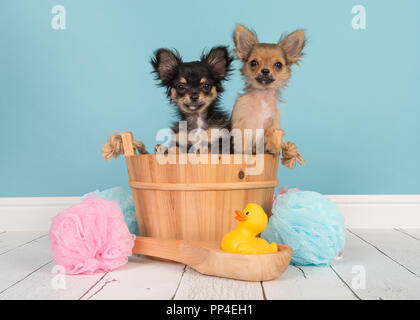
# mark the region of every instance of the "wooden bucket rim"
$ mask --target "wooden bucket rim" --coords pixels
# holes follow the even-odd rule
[[[128,158],[133,157],[155,158],[156,159],[157,154],[134,154],[132,155],[126,155],[124,156]],[[223,156],[229,156],[231,160],[232,159],[239,154],[213,154],[209,153],[208,156],[209,157],[217,155],[222,157]],[[265,153],[263,154],[259,154],[264,156],[264,159],[269,158],[275,158],[280,156],[278,155],[274,155],[269,153]],[[240,154],[238,155],[243,157],[246,156],[250,156],[254,157],[257,155],[253,154]],[[229,162],[231,163],[226,163],[229,164],[236,164],[233,162]],[[176,154],[177,159],[179,156],[179,154]],[[184,163],[175,163],[178,164],[182,164]],[[186,164],[192,164],[187,162]],[[169,165],[172,163],[166,163]],[[206,163],[209,164],[213,164],[211,163]],[[222,164],[224,163],[220,163],[218,164]],[[199,165],[200,163],[196,164]],[[186,154],[181,154],[184,155]]]

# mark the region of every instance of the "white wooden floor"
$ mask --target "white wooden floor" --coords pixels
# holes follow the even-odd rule
[[[204,276],[181,264],[155,261],[142,257],[132,257],[127,265],[116,271],[82,276],[62,276],[55,270],[49,249],[48,237],[45,232],[0,232],[0,299],[165,299],[420,299],[420,229],[394,229],[384,230],[350,229],[347,233],[347,242],[343,258],[325,267],[300,267],[290,266],[282,276],[274,281],[254,283]]]

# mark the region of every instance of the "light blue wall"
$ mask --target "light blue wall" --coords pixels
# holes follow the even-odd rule
[[[297,143],[307,162],[306,166],[290,171],[284,167],[279,168],[280,184],[332,194],[389,193],[420,193],[420,91],[420,52],[419,31],[420,2],[413,0],[387,1],[337,0],[313,1],[244,1],[211,0],[207,1],[104,1],[94,0],[26,1],[2,0],[0,7],[0,196],[38,196],[79,195],[95,189],[128,184],[124,159],[120,158],[107,163],[101,158],[100,148],[108,135],[116,131],[130,130],[152,150],[156,130],[169,125],[169,107],[162,89],[155,87],[149,63],[150,54],[158,47],[176,47],[187,60],[196,59],[203,49],[219,44],[232,45],[231,35],[236,22],[255,28],[262,41],[273,42],[284,32],[304,27],[307,31],[308,43],[304,60],[294,71],[289,87],[284,93],[283,123],[288,139]],[[243,85],[237,69],[227,85],[223,104],[229,111]],[[67,10],[67,30],[59,31],[51,29],[51,7],[61,3]],[[361,3],[367,8],[367,30],[353,31],[351,7]]]

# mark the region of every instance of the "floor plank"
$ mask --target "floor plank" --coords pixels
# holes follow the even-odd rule
[[[57,274],[52,273],[53,266],[48,239],[44,232],[10,232],[0,233],[0,299],[163,299],[324,299],[420,299],[420,230],[409,229],[399,230],[381,230],[353,229],[347,231],[347,241],[343,259],[332,262],[331,267],[291,267],[278,279],[262,283],[251,283],[201,275],[195,271],[181,264],[153,260],[140,256],[131,257],[128,264],[121,268],[112,272],[92,275],[65,276],[65,287],[53,287]],[[354,282],[361,269],[366,271],[366,288],[357,288]]]
[[[56,278],[62,276],[52,272],[55,263],[51,262],[4,292],[0,296],[0,300],[18,299],[37,300],[59,300],[64,299],[68,300],[79,299],[104,276],[105,272],[89,275],[63,275],[60,280]]]
[[[335,273],[330,266],[319,267],[311,266],[301,267],[293,266],[289,266],[285,273],[280,277],[274,280],[263,283],[265,294],[268,300],[281,300],[285,299],[296,300],[316,300],[325,299],[348,300],[358,299],[347,286]]]
[[[420,241],[415,239],[404,233],[393,229],[381,230],[351,229],[350,231],[354,232],[358,236],[369,243],[411,272],[420,277]]]
[[[12,250],[10,250],[0,255],[0,295],[9,288],[26,278],[39,269],[51,262],[52,258],[48,247],[49,243],[48,237],[45,236],[29,242]]]
[[[344,250],[344,256],[342,260],[333,261],[331,265],[333,269],[347,284],[355,293],[355,294],[362,299],[420,299],[420,278],[408,271],[400,265],[379,251],[372,245],[362,240],[350,231],[347,231],[346,242],[346,246]],[[363,275],[365,275],[365,286],[361,285],[363,282]]]
[[[47,232],[43,231],[27,231],[23,232],[0,232],[0,255],[4,254],[12,250],[38,238],[47,235]]]
[[[406,234],[416,240],[420,241],[420,229],[395,229],[398,231]]]
[[[264,299],[262,288],[260,282],[248,282],[223,278],[209,276],[203,275],[188,267],[187,267],[183,276],[179,287],[175,296],[175,300],[197,300],[201,299],[206,300],[217,300],[215,299],[229,300],[233,299],[238,300],[246,300],[251,299],[256,300],[260,300]]]
[[[85,300],[106,299],[166,299],[171,299],[174,295],[184,272],[184,265],[173,262],[164,262],[153,260],[140,256],[130,257],[128,264],[119,269],[108,273],[81,299]]]
[[[46,232],[32,231],[26,232],[8,232],[0,235],[0,299],[76,299],[83,295],[92,286],[98,281],[101,275],[83,276],[67,276],[58,284],[66,286],[53,286],[53,282],[57,283],[56,279],[57,273],[52,273],[54,265],[49,249],[49,242]]]

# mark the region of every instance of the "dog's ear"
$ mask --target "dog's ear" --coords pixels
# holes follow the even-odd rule
[[[228,75],[229,75],[231,71],[230,66],[233,60],[226,46],[219,46],[211,49],[208,54],[203,54],[201,58],[201,62],[206,62],[209,66],[214,77],[219,80],[225,80]]]
[[[176,50],[172,51],[167,49],[159,49],[154,53],[154,57],[150,61],[157,75],[157,78],[161,80],[161,84],[165,86],[170,82],[176,74],[178,65],[183,62],[179,54]]]
[[[238,24],[236,26],[233,38],[235,44],[237,57],[241,60],[244,61],[248,58],[254,45],[258,43],[258,40],[255,34],[242,25]]]
[[[292,33],[288,35],[277,44],[282,47],[286,55],[287,63],[292,64],[298,62],[300,57],[303,55],[302,51],[305,45],[305,41],[304,30],[297,30]]]

